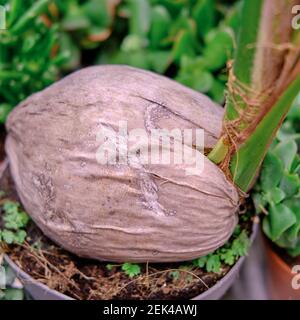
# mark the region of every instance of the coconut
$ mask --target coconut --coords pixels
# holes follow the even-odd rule
[[[183,146],[193,151],[203,164],[203,170],[197,168],[192,175],[187,163],[154,163],[141,161],[141,152],[149,148],[143,139],[138,148],[123,161],[104,163],[99,156],[99,151],[108,138],[103,138],[103,132],[112,135],[117,132],[121,121],[127,125],[127,133],[134,129],[143,129],[147,137],[155,129],[204,129],[205,148],[212,148],[220,134],[223,111],[207,97],[162,76],[146,71],[124,66],[98,66],[84,69],[74,73],[44,90],[29,97],[12,111],[6,123],[7,129],[6,149],[12,177],[22,204],[34,221],[50,239],[78,256],[102,260],[122,262],[166,262],[190,260],[211,252],[224,244],[231,235],[237,222],[237,213],[239,197],[235,187],[228,181],[222,171],[195,147],[195,137],[192,145],[186,145],[185,140],[181,142]],[[171,158],[177,154],[174,147],[178,139],[174,137],[169,145]],[[125,146],[118,142],[115,147],[120,151]]]

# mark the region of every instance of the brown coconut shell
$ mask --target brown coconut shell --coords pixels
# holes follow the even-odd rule
[[[128,129],[143,128],[148,131],[154,128],[204,129],[206,147],[213,146],[221,131],[222,109],[205,96],[164,77],[145,71],[123,66],[98,66],[81,70],[65,78],[41,92],[34,94],[14,109],[7,121],[6,151],[9,161],[11,173],[19,196],[26,210],[46,235],[61,246],[79,256],[108,261],[156,262],[180,261],[193,259],[213,251],[225,243],[232,233],[237,222],[238,193],[219,168],[202,155],[204,163],[204,169],[201,175],[186,175],[186,164],[154,165],[145,165],[132,161],[124,165],[101,165],[95,160],[98,147],[97,135],[99,128],[104,127],[115,131],[120,120],[128,120]]]

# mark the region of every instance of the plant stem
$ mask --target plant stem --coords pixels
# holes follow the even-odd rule
[[[225,116],[223,120],[223,132],[217,144],[208,156],[210,160],[217,164],[241,191],[247,192],[253,184],[268,148],[278,129],[285,117],[294,99],[300,90],[300,80],[298,76],[300,71],[299,52],[299,35],[294,33],[291,26],[292,14],[292,8],[296,1],[292,0],[244,0],[242,9],[241,24],[234,64],[229,77]]]

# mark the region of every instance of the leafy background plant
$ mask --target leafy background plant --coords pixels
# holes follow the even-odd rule
[[[263,165],[259,180],[254,190],[253,198],[255,203],[257,213],[264,213],[263,224],[263,232],[277,245],[285,249],[291,256],[295,257],[300,255],[300,159],[299,152],[300,130],[299,126],[300,112],[300,96],[298,96],[285,122],[273,143],[268,153]]]
[[[21,286],[20,282],[16,279],[15,275],[11,269],[5,264],[3,266],[4,270],[0,269],[3,274],[0,275],[1,276],[6,278],[1,280],[5,280],[5,285],[6,289],[5,290],[0,288],[0,300],[23,300],[24,298],[24,293]],[[0,256],[0,260],[1,262],[1,258]]]
[[[195,1],[191,0],[185,1],[153,0],[124,0],[118,10],[118,16],[123,17],[126,34],[117,34],[117,42],[113,37],[110,42],[110,48],[100,55],[97,61],[103,63],[113,63],[128,64],[133,66],[150,70],[173,77],[178,81],[186,85],[209,95],[215,100],[221,103],[224,101],[224,91],[227,78],[226,63],[232,56],[234,41],[234,34],[238,25],[238,14],[239,4],[228,6],[226,1],[217,1],[207,0]],[[116,44],[121,50],[115,50]]]
[[[6,199],[3,192],[1,195],[1,211],[3,225],[0,225],[0,245],[4,243],[9,245],[12,244],[20,244],[24,243],[27,235],[26,228],[30,219],[28,215],[22,210],[20,204]],[[3,264],[3,260],[4,254],[0,251],[0,267],[1,286],[5,285],[6,289],[2,291],[0,286],[0,300],[21,300],[25,297],[20,282],[16,279],[15,275],[9,267],[5,264]]]
[[[44,0],[34,1],[35,0],[17,1],[18,0],[5,1],[1,0],[0,5],[5,5],[7,9],[6,30],[0,31],[0,122],[4,123],[7,115],[12,108],[18,103],[32,93],[40,90],[52,83],[57,79],[59,72],[59,68],[64,58],[59,51],[56,53],[56,46],[58,35],[57,25],[48,26],[44,23],[41,16],[43,12],[47,11],[48,1]]]
[[[0,230],[0,242],[2,241],[8,244],[22,244],[25,240],[27,233],[25,231],[29,221],[29,217],[21,208],[20,203],[7,200],[4,203],[2,207],[2,212],[4,226]]]
[[[239,2],[220,0],[184,0],[178,1],[160,0],[39,0],[0,0],[0,5],[7,7],[7,29],[0,31],[0,122],[4,123],[10,110],[29,95],[44,88],[57,80],[61,76],[82,66],[100,63],[123,63],[165,74],[199,91],[206,93],[219,103],[224,102],[224,91],[227,78],[226,61],[231,58],[234,45],[234,33],[238,25]]]

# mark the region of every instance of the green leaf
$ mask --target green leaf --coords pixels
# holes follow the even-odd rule
[[[213,85],[214,81],[213,77],[211,73],[204,70],[203,71],[194,75],[193,88],[203,93],[206,93],[211,90]]]
[[[176,281],[180,278],[180,272],[176,270],[177,271],[174,271],[170,272],[171,277]]]
[[[121,50],[127,53],[131,53],[135,51],[139,51],[145,47],[145,40],[139,36],[134,34],[129,34],[131,35],[128,35],[124,38],[122,43],[121,46]]]
[[[35,1],[33,5],[27,10],[25,14],[20,17],[10,30],[11,33],[16,35],[21,33],[26,30],[26,27],[38,16],[42,13],[46,11],[47,7],[50,2],[50,0],[37,0],[39,1]]]
[[[67,16],[66,15],[62,21],[61,25],[64,31],[72,32],[89,29],[91,26],[91,24],[88,18],[86,17],[82,11],[78,9],[79,10],[71,11]]]
[[[1,236],[4,242],[8,244],[12,244],[14,241],[14,233],[12,231],[8,230],[4,230],[1,232]]]
[[[168,36],[169,42],[165,42],[165,44],[171,44],[181,31],[188,31],[192,33],[196,41],[197,37],[196,30],[196,28],[194,20],[190,18],[189,12],[187,8],[185,6],[176,17],[174,20],[174,17],[169,32]]]
[[[108,8],[107,0],[89,0],[82,6],[82,10],[85,16],[87,16],[92,23],[98,26],[107,27],[111,24],[112,20],[112,17],[109,11],[109,6]]]
[[[219,256],[215,254],[210,254],[212,255],[209,255],[207,260],[206,267],[207,272],[210,272],[219,273],[221,268],[221,263],[220,258]]]
[[[207,272],[212,272],[219,273],[221,269],[221,261],[226,264],[230,266],[234,264],[238,257],[247,255],[250,245],[250,240],[248,236],[246,231],[241,229],[240,225],[238,225],[235,230],[232,241],[227,242],[224,246],[217,250],[215,252],[199,258],[192,261],[192,264],[196,267],[205,268]]]
[[[286,195],[286,197],[291,197],[299,193],[300,184],[300,180],[299,175],[295,174],[289,174],[285,172],[282,178],[280,183],[280,187]]]
[[[281,201],[285,199],[286,195],[284,191],[281,189],[276,187],[270,190],[265,194],[265,198],[271,205],[280,203]]]
[[[230,249],[226,249],[222,251],[220,257],[227,265],[232,266],[235,262],[235,256],[232,250]]]
[[[14,238],[14,243],[19,244],[23,244],[25,240],[27,235],[26,231],[22,230],[19,230],[15,233]]]
[[[231,28],[237,35],[238,31],[239,26],[240,28],[241,22],[241,10],[243,3],[239,1],[233,5],[229,10],[226,15],[223,23],[225,27],[228,27]]]
[[[262,213],[263,210],[262,209],[266,206],[267,202],[267,201],[263,195],[261,193],[257,192],[252,195],[253,202],[254,200],[255,211],[257,214]]]
[[[300,155],[297,153],[295,157],[291,167],[291,171],[289,172],[293,173],[298,174],[300,173],[299,169],[300,171]]]
[[[141,270],[140,266],[137,264],[125,263],[122,265],[122,269],[125,273],[127,275],[130,277],[132,277],[136,276],[140,274]]]
[[[199,0],[193,8],[192,11],[192,15],[195,20],[197,24],[197,28],[198,34],[203,37],[206,33],[212,29],[215,23],[215,18],[216,13],[215,6],[215,0]]]
[[[148,55],[148,60],[152,70],[154,70],[154,71],[162,74],[165,73],[165,72],[172,61],[171,54],[169,51],[155,51],[153,52],[149,52]]]
[[[130,19],[129,23],[130,27],[130,34],[139,36],[142,38],[146,38],[146,36],[150,28],[151,18],[151,12],[150,5],[148,0],[128,0],[130,7]]]
[[[274,51],[269,59],[267,47],[267,41],[277,46],[283,45],[282,33],[289,35],[290,26],[288,14],[279,16],[276,12],[282,8],[282,3],[274,1],[274,3],[266,0],[243,0],[242,5],[242,16],[240,29],[231,80],[228,87],[229,91],[226,107],[226,113],[223,124],[223,128],[227,128],[219,139],[222,143],[216,145],[212,153],[217,154],[216,148],[225,149],[222,144],[226,144],[228,149],[222,160],[218,159],[226,172],[228,162],[233,183],[244,192],[248,192],[258,176],[258,171],[269,147],[300,89],[300,76],[296,77],[298,64],[295,62],[289,75],[283,75],[281,90],[274,90],[269,97],[267,93],[268,89],[276,86],[280,67],[284,65],[284,57],[280,51]],[[292,35],[289,40],[284,41],[293,43]],[[275,61],[281,61],[281,66]]]
[[[213,83],[210,89],[210,92],[209,92],[211,96],[214,101],[220,104],[223,104],[225,99],[225,86],[221,81],[214,79],[213,78]]]
[[[277,132],[278,123],[280,123],[289,109],[300,88],[300,75],[289,87],[277,101],[270,111],[256,127],[255,130],[245,143],[241,146],[236,154],[232,158],[231,167],[231,171],[233,175],[233,179],[235,184],[244,191],[247,192],[252,185],[257,175],[257,172],[266,153],[268,146]],[[284,163],[287,167],[289,163],[289,159],[287,156]]]
[[[64,32],[59,34],[59,44],[60,42],[61,51],[66,58],[68,59],[64,59],[62,66],[63,71],[64,70],[72,70],[78,68],[80,64],[80,56],[81,54],[79,48],[74,43],[71,37],[68,33]]]
[[[15,202],[10,201],[6,201],[3,206],[3,208],[5,212],[3,219],[5,223],[5,227],[8,229],[17,230],[24,227],[28,224],[29,220],[29,216],[23,211],[19,209],[19,204]]]
[[[180,62],[181,57],[185,56],[194,57],[196,53],[194,36],[191,31],[187,30],[181,30],[176,37],[173,47],[172,52],[173,59],[178,62]]]
[[[236,225],[236,226],[233,232],[233,236],[237,237],[238,236],[240,235],[242,230],[241,229],[241,225],[240,224]]]
[[[269,152],[266,157],[263,164],[260,177],[261,186],[262,188],[265,192],[278,186],[280,182],[281,178],[283,174],[283,165],[279,157],[274,154],[271,152]]]
[[[160,5],[159,5],[152,7],[152,19],[149,37],[150,39],[150,46],[155,49],[157,49],[161,46],[162,42],[162,40],[168,36],[168,31],[170,27],[171,21],[172,23],[171,17],[169,13],[166,9],[166,8]]]
[[[4,211],[8,214],[14,214],[18,212],[19,204],[16,202],[10,201],[6,201],[3,206]]]
[[[1,299],[5,300],[23,300],[24,298],[24,294],[22,289],[7,288],[5,291],[5,295],[4,298]]]
[[[9,15],[7,19],[8,25],[10,28],[14,22],[15,24],[15,20],[22,14],[22,0],[12,0],[9,5],[10,5]]]
[[[297,245],[293,248],[288,249],[288,254],[293,257],[295,257],[295,258],[300,256],[300,240]]]
[[[293,212],[290,208],[283,204],[280,204],[276,205],[271,205],[269,211],[269,215],[263,219],[263,229],[266,234],[272,241],[276,241],[282,234],[296,222],[296,218]]]
[[[112,271],[115,266],[116,265],[111,264],[107,264],[106,266],[107,270]]]
[[[253,71],[256,52],[257,48],[252,45],[258,43],[260,29],[260,25],[262,18],[263,6],[266,1],[258,0],[242,0],[241,19],[241,23],[238,38],[238,43],[234,68],[235,73],[239,80],[246,84],[250,84],[252,80]]]
[[[284,165],[285,170],[290,171],[294,160],[297,153],[297,145],[295,141],[291,140],[287,141],[284,141],[278,144],[273,151],[275,155],[276,155],[280,158]]]
[[[293,121],[294,120],[300,120],[300,93],[295,100],[287,117],[288,119]]]
[[[218,70],[226,65],[227,60],[229,60],[232,55],[233,45],[233,40],[231,35],[227,31],[219,30],[213,30],[207,34],[205,38],[205,46],[203,52],[203,57],[205,62],[205,66],[212,71]]]
[[[233,241],[231,251],[232,249],[233,255],[235,255],[237,257],[241,257],[247,255],[250,245],[250,240],[245,230],[243,230],[239,236]]]
[[[119,64],[127,64],[134,67],[145,69],[150,69],[151,67],[150,61],[149,61],[147,53],[143,50],[137,50],[139,51],[134,51],[129,53],[125,52],[122,51],[117,54],[110,63]]]
[[[202,256],[204,257],[201,257],[197,259],[193,260],[193,264],[198,267],[201,268],[202,268],[206,265],[207,261],[207,256]]]
[[[5,276],[6,286],[12,286],[16,278],[16,275],[12,269],[6,264],[4,264],[5,272]]]
[[[291,247],[295,246],[299,241],[300,243],[300,199],[298,198],[294,198],[284,202],[284,203],[289,209],[293,211],[294,215],[295,215],[296,221],[287,231],[286,233],[286,237],[292,242]]]
[[[187,86],[204,93],[209,92],[212,88],[214,83],[214,79],[213,75],[204,68],[204,62],[202,57],[195,58],[191,58],[184,55],[181,59],[181,67],[178,75],[176,78],[176,80]]]

